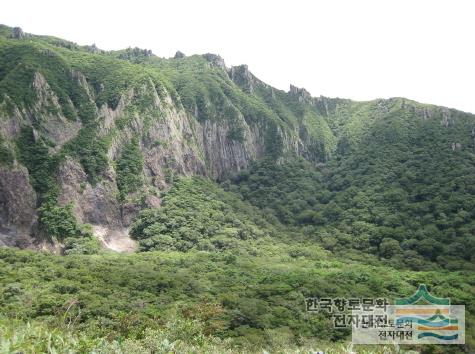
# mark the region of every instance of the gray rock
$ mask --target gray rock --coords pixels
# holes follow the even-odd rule
[[[0,167],[0,243],[10,246],[19,244],[17,242],[25,243],[29,243],[29,237],[32,232],[37,220],[36,207],[36,194],[29,182],[29,175],[27,169],[21,166],[15,166],[12,168]]]
[[[23,31],[20,27],[14,27],[12,30],[12,38],[17,39],[21,39],[25,37],[25,35]]]
[[[175,54],[174,58],[177,59],[185,58],[186,56],[183,52],[179,51],[178,50]]]
[[[215,54],[209,53],[208,53],[201,55],[211,64],[220,68],[224,70],[226,70],[226,68],[224,60],[221,56]]]
[[[462,145],[459,143],[453,143],[452,142],[451,147],[453,151],[460,150],[462,149]]]
[[[64,116],[62,112],[62,108],[59,102],[59,99],[47,82],[44,76],[38,72],[36,72],[33,79],[32,86],[36,93],[37,99],[31,110],[30,115],[35,121],[41,121],[42,123],[39,129],[43,134],[56,144],[58,148],[68,141],[75,137],[81,128],[81,123],[78,121],[72,121]],[[74,110],[74,106],[70,100],[67,104]],[[53,109],[56,113],[51,113]]]
[[[58,178],[61,188],[60,195],[58,200],[60,205],[65,205],[69,203],[73,204],[75,214],[80,222],[98,225],[105,225],[109,227],[122,227],[120,212],[120,206],[116,196],[118,193],[115,181],[104,180],[94,186],[88,183],[86,174],[79,163],[68,157],[60,167]]]
[[[299,88],[291,84],[290,87],[289,94],[296,97],[301,102],[313,103],[312,102],[312,97],[310,93],[304,88]]]
[[[251,94],[254,90],[255,85],[258,81],[254,76],[249,70],[247,65],[242,65],[238,66],[234,66],[230,68],[229,74],[230,78],[239,86],[247,92]]]

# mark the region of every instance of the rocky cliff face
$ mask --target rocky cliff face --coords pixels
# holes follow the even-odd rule
[[[30,237],[35,231],[37,221],[36,204],[36,194],[29,182],[29,176],[26,167],[16,165],[9,168],[0,167],[0,246],[6,246],[27,247],[31,245],[31,241]]]
[[[142,207],[159,205],[159,199],[152,194],[144,198],[132,194],[130,200],[120,202],[114,163],[120,157],[123,146],[137,136],[144,156],[143,174],[146,182],[138,194],[167,189],[172,175],[202,175],[217,179],[229,176],[247,167],[252,160],[263,157],[265,153],[263,130],[259,122],[248,124],[241,114],[237,117],[242,131],[242,140],[233,139],[229,134],[233,127],[228,120],[215,121],[207,120],[201,121],[174,102],[168,93],[160,98],[152,84],[146,83],[122,94],[115,109],[104,105],[95,108],[95,119],[98,123],[97,138],[107,137],[111,140],[107,153],[110,163],[98,182],[91,183],[81,163],[73,157],[66,155],[61,161],[55,176],[59,189],[58,205],[72,204],[74,212],[79,222],[93,225],[98,235],[106,240],[111,234],[125,233],[133,218]],[[31,127],[37,139],[44,138],[51,142],[50,155],[59,155],[62,147],[76,137],[82,126],[81,121],[68,119],[63,114],[58,98],[42,74],[35,71],[31,85],[37,96],[34,105],[27,109],[11,103],[10,113],[4,109],[0,127],[3,138],[13,147],[23,125]],[[37,195],[29,182],[28,171],[24,166],[4,167],[0,170],[0,220],[3,244],[14,245],[38,236],[35,226]],[[94,102],[93,90],[88,83],[84,74],[75,70],[68,75],[84,89],[89,102]],[[304,143],[279,129],[278,133],[284,143],[284,149],[298,153]],[[142,100],[147,100],[149,105],[141,107],[141,112],[130,113],[130,108]],[[215,65],[223,65],[218,56],[209,56]],[[127,125],[119,130],[118,126],[123,119],[128,119]],[[5,95],[4,100],[9,101],[9,97]]]

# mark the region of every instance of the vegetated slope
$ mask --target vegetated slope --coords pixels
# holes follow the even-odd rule
[[[368,297],[393,299],[398,296],[412,293],[420,283],[426,283],[434,295],[451,297],[453,303],[465,304],[467,308],[467,347],[454,347],[455,353],[473,345],[472,330],[474,305],[473,288],[475,280],[471,271],[446,271],[435,269],[415,272],[384,265],[375,258],[367,257],[366,262],[336,256],[302,235],[299,229],[289,229],[272,216],[266,217],[263,212],[239,198],[239,194],[225,191],[211,181],[196,177],[177,181],[164,198],[164,205],[160,210],[144,212],[134,225],[133,234],[140,235],[142,248],[159,250],[126,255],[111,252],[94,255],[77,255],[59,256],[46,253],[8,249],[0,250],[0,303],[3,316],[14,316],[21,321],[35,320],[55,332],[83,336],[84,348],[98,346],[98,339],[107,338],[106,344],[114,340],[130,345],[135,341],[144,345],[159,345],[167,337],[177,345],[196,345],[198,351],[204,352],[212,336],[228,340],[220,345],[221,350],[250,352],[265,349],[277,352],[297,346],[320,348],[327,342],[335,342],[347,339],[349,329],[334,329],[330,313],[308,313],[305,309],[305,297],[361,298]],[[154,330],[163,333],[161,337],[140,342]],[[175,326],[182,326],[191,332],[166,332]]]
[[[304,297],[384,297],[407,296],[423,281],[433,293],[467,306],[467,346],[453,349],[469,351],[473,346],[473,248],[474,230],[473,185],[475,118],[470,114],[400,98],[362,102],[311,96],[307,91],[291,86],[289,93],[277,90],[257,79],[245,66],[227,68],[220,56],[209,54],[163,59],[139,48],[107,53],[94,46],[80,46],[57,38],[25,34],[0,25],[0,244],[29,247],[57,248],[65,257],[6,249],[0,251],[0,298],[3,316],[37,320],[52,331],[79,331],[88,349],[97,344],[95,340],[131,340],[130,345],[145,345],[145,337],[163,344],[165,335],[203,350],[208,335],[232,339],[218,348],[271,348],[276,351],[304,344],[313,338],[335,341],[347,339],[348,330],[335,330],[328,315],[310,316],[304,309]],[[143,252],[131,255],[110,254],[101,249],[97,237],[106,239],[129,232]],[[191,332],[188,338],[167,332],[147,334],[145,328],[162,330],[176,311]]]
[[[305,161],[289,164],[276,165],[268,161],[255,163],[250,170],[240,174],[233,180],[237,185],[228,188],[240,191],[251,203],[274,214],[284,223],[302,227],[305,233],[322,243],[328,250],[346,252],[350,248],[371,254],[377,254],[391,265],[423,269],[432,261],[448,269],[468,268],[473,270],[475,249],[475,166],[473,116],[443,110],[433,111],[429,118],[425,108],[403,99],[394,99],[384,104],[378,103],[366,108],[370,113],[372,109],[383,110],[380,118],[368,126],[352,127],[347,130],[334,128],[340,136],[337,155],[326,164],[315,167]],[[338,126],[339,115],[327,117],[330,125]]]
[[[149,51],[136,48],[107,53],[94,46],[80,46],[58,38],[24,34],[2,25],[0,33],[0,141],[2,157],[0,196],[3,243],[24,246],[42,240],[87,236],[105,230],[105,238],[117,233],[123,234],[141,209],[159,206],[161,192],[167,189],[177,175],[202,175],[222,180],[248,168],[251,161],[265,159],[283,164],[301,157],[313,164],[325,164],[325,186],[337,199],[318,205],[330,213],[334,205],[342,206],[349,195],[379,197],[378,213],[393,214],[391,208],[405,211],[404,221],[376,221],[377,215],[365,215],[360,221],[391,228],[405,227],[413,214],[401,204],[385,203],[382,193],[399,194],[401,187],[408,194],[409,202],[422,210],[415,211],[426,219],[412,227],[436,225],[440,231],[432,237],[444,243],[453,229],[455,244],[465,244],[473,217],[469,196],[463,205],[453,197],[445,202],[453,188],[455,195],[471,194],[469,177],[474,147],[474,115],[400,99],[355,102],[343,99],[313,98],[307,91],[291,86],[289,93],[274,89],[256,78],[245,65],[227,68],[219,56],[210,54],[164,59],[155,56]],[[430,212],[436,218],[460,213],[463,225],[439,225],[437,221],[427,219]],[[360,246],[379,246],[383,238],[404,241],[400,236],[386,237],[380,233],[380,239]],[[445,206],[435,212],[427,199],[433,197]],[[430,250],[419,249],[420,253],[435,261]],[[433,195],[421,195],[421,189],[433,188]],[[458,267],[456,258],[440,261]],[[455,184],[443,190],[437,186]],[[391,187],[383,193],[378,187]],[[411,235],[410,240],[425,238]],[[91,224],[92,228],[84,228],[82,224]]]

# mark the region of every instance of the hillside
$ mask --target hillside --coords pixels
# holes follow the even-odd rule
[[[321,347],[347,341],[349,331],[334,329],[329,317],[308,315],[304,308],[304,297],[394,297],[411,294],[420,282],[435,292],[467,307],[467,345],[450,348],[455,352],[469,352],[474,349],[475,277],[475,115],[452,109],[396,98],[359,102],[339,98],[313,97],[305,89],[291,86],[288,93],[271,87],[252,74],[246,65],[227,67],[221,56],[210,54],[186,56],[180,52],[168,59],[157,57],[150,50],[135,48],[106,52],[94,46],[81,46],[58,38],[24,33],[19,29],[0,25],[0,247],[0,334],[23,351],[32,341],[26,321],[35,321],[37,333],[58,333],[58,343],[68,339],[76,351],[114,352],[110,346],[118,345],[125,352],[154,352],[148,343],[157,336],[166,353],[165,341],[192,347],[198,352],[240,352]],[[10,319],[15,317],[26,334],[14,344]],[[192,332],[181,336],[172,329],[180,325]],[[436,347],[428,347],[427,352],[444,352]],[[46,351],[40,345],[29,352]]]

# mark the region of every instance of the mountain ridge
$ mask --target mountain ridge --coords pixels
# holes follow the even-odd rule
[[[71,204],[73,216],[81,224],[92,224],[95,229],[107,228],[111,234],[125,232],[141,208],[159,205],[161,191],[166,191],[176,175],[203,175],[219,181],[231,177],[248,168],[251,161],[266,158],[280,163],[301,157],[317,165],[356,150],[372,126],[394,115],[412,117],[418,121],[433,120],[455,132],[458,122],[468,125],[475,116],[447,108],[423,104],[403,98],[379,99],[361,102],[337,98],[313,97],[304,89],[291,86],[288,92],[276,89],[261,81],[244,65],[227,68],[222,58],[212,53],[165,59],[153,55],[150,51],[136,48],[106,52],[94,46],[81,46],[55,37],[26,34],[20,29],[1,26],[2,62],[0,74],[0,116],[1,147],[5,152],[4,181],[1,190],[3,228],[10,229],[3,238],[10,244],[14,233],[22,235],[20,243],[43,238],[45,233],[42,219],[49,213],[41,206],[65,208]],[[475,141],[473,130],[471,134],[447,143],[451,149],[471,149]],[[130,150],[131,157],[123,156]],[[16,191],[15,180],[20,183]]]

